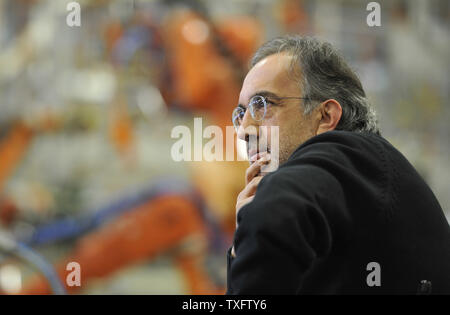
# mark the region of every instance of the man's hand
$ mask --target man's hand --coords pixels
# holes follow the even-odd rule
[[[236,206],[236,228],[238,227],[237,218],[238,213],[241,208],[245,205],[249,203],[253,200],[257,187],[259,183],[265,174],[260,171],[262,167],[270,162],[270,154],[266,152],[262,152],[255,155],[251,157],[250,162],[252,163],[246,172],[246,187],[242,190],[238,196]],[[235,257],[234,245],[231,251],[232,257]]]

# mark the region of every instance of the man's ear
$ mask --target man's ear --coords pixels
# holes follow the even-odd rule
[[[318,114],[321,114],[321,117],[318,123],[316,135],[332,130],[334,130],[339,122],[342,115],[342,108],[340,104],[337,100],[333,99],[329,99],[321,103],[318,107]]]

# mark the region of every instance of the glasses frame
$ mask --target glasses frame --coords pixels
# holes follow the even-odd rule
[[[258,122],[263,121],[266,115],[267,111],[268,104],[267,98],[278,100],[289,99],[295,99],[310,100],[310,98],[306,97],[293,97],[289,96],[285,97],[272,96],[254,95],[250,100],[249,104],[246,109],[242,106],[238,106],[233,110],[232,117],[232,122],[234,127],[236,131],[238,130],[241,124],[241,123],[236,122],[239,120],[236,118],[236,113],[239,111],[243,111],[243,113],[241,119],[243,118],[248,108],[249,110],[250,108],[250,113],[253,119],[254,120]],[[264,111],[262,117],[263,118],[257,119],[256,117],[255,110],[253,106],[254,102],[255,103],[254,98],[259,98],[263,101],[264,105]]]

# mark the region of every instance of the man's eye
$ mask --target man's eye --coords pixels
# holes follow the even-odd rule
[[[235,115],[236,118],[241,119],[242,119],[245,114],[245,111],[241,110],[242,111],[238,111]]]
[[[260,98],[256,98],[252,100],[251,105],[256,109],[264,108],[264,101]]]

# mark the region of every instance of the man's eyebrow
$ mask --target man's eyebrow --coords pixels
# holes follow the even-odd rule
[[[279,97],[276,93],[265,90],[264,90],[254,93],[249,99],[251,100],[253,97],[258,96],[268,97],[279,98]],[[245,109],[248,107],[242,104],[238,104],[238,107],[241,107]]]

